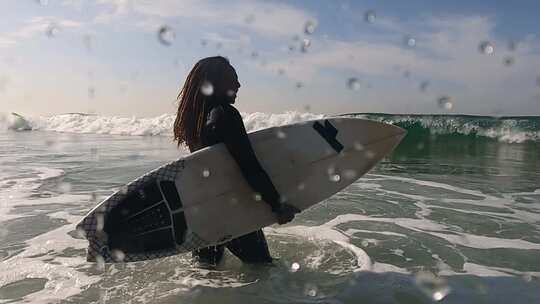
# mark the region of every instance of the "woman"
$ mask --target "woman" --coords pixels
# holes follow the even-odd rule
[[[219,143],[224,143],[230,153],[237,163],[244,177],[252,188],[268,204],[276,215],[279,225],[291,221],[299,210],[292,206],[282,202],[279,195],[267,174],[258,161],[249,140],[240,113],[233,107],[240,84],[235,70],[226,58],[219,56],[205,58],[197,62],[189,74],[178,97],[179,105],[174,127],[174,137],[179,145],[184,144],[188,146],[191,152]],[[229,241],[226,244],[204,248],[193,251],[193,255],[203,263],[216,264],[221,260],[226,247],[245,263],[268,263],[272,261],[262,229]]]

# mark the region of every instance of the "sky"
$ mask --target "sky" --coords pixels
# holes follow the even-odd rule
[[[289,111],[335,114],[358,112],[467,114],[490,115],[540,115],[540,17],[540,2],[534,0],[510,1],[419,1],[345,1],[315,0],[311,1],[235,0],[229,1],[183,0],[1,0],[0,7],[3,15],[0,21],[0,112],[14,112],[33,115],[50,115],[69,112],[81,112],[108,115],[148,117],[176,113],[176,97],[191,67],[201,58],[217,55],[227,56],[236,69],[241,85],[236,105],[243,112],[283,113]]]

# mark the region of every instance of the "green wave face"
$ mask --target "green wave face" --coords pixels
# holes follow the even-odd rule
[[[360,117],[385,122],[399,126],[407,130],[408,134],[400,146],[414,143],[420,145],[432,142],[444,142],[449,141],[463,143],[468,143],[482,141],[496,141],[508,143],[540,143],[540,116],[514,117],[496,117],[461,115],[413,115],[391,114],[367,113],[358,113],[356,114],[347,114],[346,116]]]

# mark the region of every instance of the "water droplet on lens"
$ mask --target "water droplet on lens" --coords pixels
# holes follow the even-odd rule
[[[316,26],[315,22],[311,20],[307,21],[304,27],[304,30],[305,34],[310,35],[314,33]]]
[[[254,22],[255,20],[255,15],[253,14],[248,14],[245,18],[245,20],[244,18],[245,23],[250,24]]]
[[[531,273],[525,272],[527,273],[523,273],[522,276],[523,280],[526,282],[531,282],[533,278],[533,275],[532,277]]]
[[[307,39],[303,39],[301,45],[301,51],[304,53],[306,53],[311,45],[311,40]]]
[[[420,85],[419,87],[422,92],[425,92],[427,89],[430,83],[429,81],[423,81]]]
[[[509,56],[505,57],[503,61],[504,65],[508,67],[514,64],[515,60],[512,56]]]
[[[405,36],[404,39],[404,43],[407,47],[414,48],[416,45],[416,39],[410,36]]]
[[[58,185],[58,190],[62,193],[67,193],[71,191],[71,184],[67,182],[63,182]]]
[[[484,54],[489,55],[494,53],[494,46],[488,41],[482,41],[479,46],[479,50]]]
[[[367,159],[371,159],[374,158],[375,154],[373,151],[369,151],[369,150],[365,152],[365,156]]]
[[[297,187],[297,189],[301,191],[305,189],[305,183],[299,183]]]
[[[371,10],[369,10],[365,12],[364,16],[364,20],[368,23],[374,23],[376,19],[376,15],[375,11]]]
[[[59,31],[59,29],[57,25],[53,23],[50,23],[46,30],[46,33],[49,38],[53,38],[58,35]]]
[[[302,82],[297,82],[296,84],[296,88],[299,89],[305,86],[304,85]]]
[[[203,39],[202,38],[200,42],[201,46],[205,47],[207,44],[208,43],[207,40]]]
[[[111,251],[111,255],[113,259],[117,262],[122,262],[125,258],[125,253],[122,251],[118,249],[115,249]]]
[[[368,247],[369,245],[369,241],[367,240],[362,240],[361,242],[361,246],[364,247]]]
[[[352,77],[348,79],[347,85],[349,89],[355,90],[355,91],[360,89],[360,83],[358,79],[354,77]]]
[[[358,151],[363,151],[364,149],[364,145],[358,142],[355,142],[354,145],[354,149]]]
[[[227,90],[226,94],[227,94],[228,97],[232,97],[237,93],[233,90]]]
[[[95,97],[95,89],[94,87],[90,87],[89,86],[88,91],[87,93],[89,98],[92,99]]]
[[[278,75],[284,75],[285,74],[285,70],[283,68],[279,68],[278,71]]]
[[[509,41],[508,45],[508,49],[511,51],[515,51],[517,47],[517,43],[515,41],[511,40],[512,41]]]
[[[281,130],[278,130],[276,133],[277,138],[282,139],[286,138],[287,136],[287,134]]]
[[[49,147],[54,146],[56,142],[52,139],[48,139],[46,140],[45,141],[45,145]]]
[[[89,34],[83,36],[83,43],[86,49],[90,51],[92,48],[92,38]]]
[[[288,47],[289,52],[291,52],[295,51],[295,46],[292,44],[291,43]]]
[[[223,45],[222,42],[218,42],[217,44],[216,42],[216,47],[217,49],[221,49]]]
[[[173,30],[169,26],[165,25],[159,28],[158,33],[158,39],[160,43],[166,46],[170,46],[174,40],[175,38],[175,34]]]
[[[409,78],[411,76],[411,72],[409,70],[405,70],[403,74],[404,79],[405,78]]]
[[[297,272],[300,268],[300,264],[296,262],[292,263],[290,268],[291,272]]]
[[[341,176],[338,174],[332,174],[334,175],[330,175],[330,181],[335,182],[339,182],[341,180]]]
[[[262,200],[262,196],[258,193],[255,193],[253,196],[254,200],[256,201],[260,201]]]
[[[209,96],[213,94],[214,90],[213,85],[208,81],[204,81],[202,85],[201,86],[201,91],[203,95]]]
[[[259,55],[257,51],[253,51],[251,54],[251,57],[254,59],[258,57]]]
[[[96,256],[96,269],[101,272],[105,270],[105,262],[104,258],[100,255]]]
[[[437,101],[439,106],[439,107],[443,108],[447,110],[451,110],[453,107],[453,101],[451,97],[447,96],[440,96]]]
[[[436,276],[430,272],[424,271],[420,271],[415,276],[415,282],[419,289],[423,292],[434,301],[441,301],[449,294],[451,290],[444,278]]]
[[[202,176],[206,178],[210,176],[210,170],[208,169],[204,169],[202,172]]]
[[[307,295],[311,297],[313,297],[317,296],[318,290],[317,286],[310,284],[306,284],[304,292]]]
[[[354,179],[357,177],[357,173],[356,170],[350,169],[348,169],[343,171],[343,175],[348,179]]]

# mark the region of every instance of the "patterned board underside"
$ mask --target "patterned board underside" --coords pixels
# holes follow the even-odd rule
[[[130,183],[107,199],[82,220],[77,226],[78,231],[83,231],[89,243],[87,254],[87,261],[97,261],[101,259],[105,262],[128,262],[158,258],[189,251],[193,249],[209,246],[210,244],[193,233],[187,226],[180,198],[174,182],[177,175],[184,167],[184,160],[177,160],[150,172]]]

